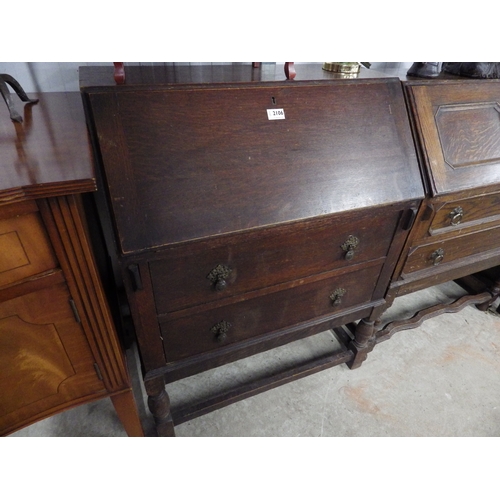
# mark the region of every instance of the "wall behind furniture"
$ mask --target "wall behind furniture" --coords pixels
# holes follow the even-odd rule
[[[113,67],[112,62],[99,63],[91,62],[12,62],[0,63],[0,74],[5,73],[10,75],[16,79],[28,93],[41,92],[78,91],[79,71],[79,66],[94,65],[109,66],[112,73]],[[401,71],[403,75],[412,63],[400,62],[373,62],[371,68],[380,71],[387,69]],[[206,63],[191,62],[189,63],[124,63],[126,65],[197,65]],[[249,64],[251,63],[207,63],[213,64]],[[282,65],[284,63],[269,63],[272,64]],[[296,63],[297,67],[302,63]]]

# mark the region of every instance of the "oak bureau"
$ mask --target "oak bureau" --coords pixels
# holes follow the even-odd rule
[[[259,391],[336,364],[359,365],[366,355],[368,339],[373,335],[374,312],[385,306],[385,296],[396,264],[425,193],[400,80],[365,70],[355,79],[339,79],[315,65],[301,65],[295,81],[286,80],[280,68],[247,66],[155,67],[127,67],[125,83],[117,85],[108,67],[81,67],[80,86],[101,174],[102,196],[97,202],[108,241],[108,252],[118,286],[124,288],[136,332],[150,408],[160,435],[174,435],[174,425]],[[357,321],[358,325],[345,350],[206,400],[188,408],[171,408],[164,384],[310,335]]]
[[[494,267],[500,265],[500,81],[461,78],[443,73],[436,79],[404,79],[403,83],[415,132],[415,137],[424,176],[426,194],[398,263],[386,297],[386,307],[390,306],[396,297],[453,280],[462,286],[467,293],[452,303],[437,304],[416,313],[411,319],[377,325],[373,340],[378,342],[388,339],[397,331],[418,326],[424,320],[441,312],[453,312],[473,303],[481,310],[486,310],[500,292],[500,277]]]

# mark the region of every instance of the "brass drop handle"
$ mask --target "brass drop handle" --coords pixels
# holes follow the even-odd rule
[[[341,304],[341,300],[344,295],[345,295],[346,291],[344,288],[337,288],[330,296],[329,298],[331,299],[333,307],[334,306],[340,304]]]
[[[343,249],[346,253],[344,257],[347,260],[351,260],[354,256],[354,251],[357,247],[358,246],[360,241],[359,240],[356,236],[350,235],[346,241],[341,245],[342,251]]]
[[[227,266],[223,265],[218,265],[207,275],[207,279],[209,279],[213,284],[215,290],[220,291],[224,290],[227,286],[227,279],[233,270]]]
[[[431,260],[433,261],[433,265],[437,265],[444,260],[444,250],[441,248],[440,248],[436,250],[431,254]]]
[[[221,321],[215,325],[210,329],[211,333],[215,335],[215,339],[218,343],[222,343],[226,341],[228,332],[232,325],[229,322],[225,321]]]
[[[456,225],[460,224],[463,218],[464,214],[463,208],[459,206],[452,210],[449,214],[450,219],[451,217],[451,225],[455,226]]]

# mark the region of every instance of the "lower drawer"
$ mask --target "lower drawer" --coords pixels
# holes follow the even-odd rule
[[[216,307],[202,313],[185,316],[179,319],[164,322],[160,325],[167,362],[171,362],[215,349],[219,347],[275,331],[322,316],[335,315],[355,306],[370,302],[382,265],[379,260],[370,266],[354,272],[348,272],[322,280],[263,295],[222,307]]]
[[[467,234],[444,240],[435,240],[431,243],[426,244],[414,247],[410,249],[407,260],[403,269],[403,275],[407,275],[419,271],[426,269],[430,269],[445,263],[450,263],[456,260],[470,257],[471,258],[480,253],[498,248],[500,253],[500,226],[493,229]]]

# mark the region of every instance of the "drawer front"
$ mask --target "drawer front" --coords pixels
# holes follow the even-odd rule
[[[437,240],[431,243],[411,248],[402,273],[407,275],[414,272],[435,267],[444,264],[451,263],[456,260],[474,256],[483,252],[496,249],[500,252],[500,228],[497,228],[489,230],[468,234],[445,240]]]
[[[431,224],[430,230],[431,234],[434,234],[455,229],[460,230],[465,227],[473,226],[485,222],[500,220],[500,193],[494,193],[465,199],[448,202],[441,206],[436,212]]]
[[[0,286],[4,286],[57,267],[57,262],[50,243],[38,212],[34,212],[6,219],[0,219]]]
[[[399,210],[390,209],[383,211],[379,210],[351,214],[263,230],[234,237],[220,238],[213,242],[203,242],[175,248],[164,253],[165,259],[150,262],[151,277],[159,315],[165,313],[230,296],[255,290],[382,257],[387,254],[400,214]]]
[[[214,350],[219,347],[268,333],[319,317],[339,313],[351,307],[369,302],[382,265],[378,264],[354,272],[346,273],[327,279],[314,282],[229,305],[224,307],[215,308],[199,314],[187,315],[180,319],[165,322],[160,325],[167,362],[171,362],[197,354]]]

